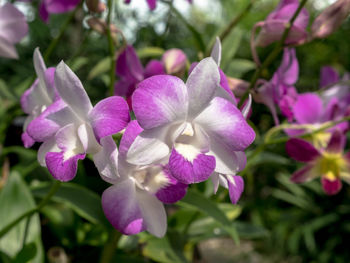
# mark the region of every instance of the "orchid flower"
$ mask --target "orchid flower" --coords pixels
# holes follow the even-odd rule
[[[296,57],[295,49],[291,49],[285,48],[281,64],[269,82],[262,80],[259,82],[264,84],[259,88],[254,96],[255,101],[265,104],[270,110],[274,119],[276,126],[279,122],[277,115],[276,104],[280,107],[282,114],[286,116],[290,121],[293,119],[292,107],[297,97],[297,92],[294,86],[298,79],[299,72],[299,68],[298,61]]]
[[[321,177],[321,183],[326,194],[331,195],[337,194],[341,190],[342,186],[341,179],[350,184],[350,153],[343,154],[346,141],[346,137],[337,129],[332,135],[327,146],[322,149],[317,149],[310,143],[304,140],[297,138],[293,138],[288,141],[286,145],[287,153],[295,160],[306,163],[304,167],[297,171],[292,175],[291,180],[296,183],[301,183],[306,182],[318,177]]]
[[[176,75],[181,77],[184,73],[186,66],[187,60],[187,56],[182,50],[174,48],[168,50],[163,54],[162,58],[162,62],[164,66],[166,74]]]
[[[21,104],[23,111],[29,115],[26,119],[24,125],[24,131],[22,135],[22,140],[26,148],[31,147],[35,141],[44,141],[39,138],[36,138],[36,134],[35,130],[45,128],[47,129],[47,125],[50,125],[49,120],[46,121],[42,114],[44,112],[49,112],[52,104],[59,99],[59,97],[55,89],[54,84],[54,76],[55,68],[51,68],[47,69],[44,62],[40,52],[38,48],[36,48],[33,56],[34,66],[36,73],[38,77],[31,87],[26,91],[24,93],[21,98]],[[42,125],[39,123],[43,123]]]
[[[113,185],[104,191],[102,198],[102,207],[107,218],[115,228],[124,234],[130,235],[138,233],[145,230],[158,237],[163,237],[166,231],[167,223],[165,210],[162,203],[173,203],[181,199],[186,193],[187,185],[181,183],[174,179],[163,160],[155,164],[138,166],[128,163],[126,160],[127,151],[134,140],[142,129],[135,120],[129,123],[124,133],[119,146],[119,152],[112,138],[108,136],[101,141],[105,149],[94,156],[94,160],[101,173],[102,178]],[[106,166],[103,165],[105,159],[110,160],[114,165]]]
[[[13,5],[9,3],[0,6],[0,57],[16,59],[19,57],[15,48],[15,44],[19,42],[23,37],[27,35],[28,31],[28,26],[24,15]]]
[[[42,0],[39,7],[39,14],[43,21],[47,23],[49,19],[50,14],[58,14],[68,12],[73,10],[81,1],[82,0]]]
[[[48,138],[41,146],[38,154],[46,159],[40,163],[46,165],[53,177],[61,181],[68,181],[74,178],[77,168],[77,163],[79,159],[84,159],[86,154],[96,154],[103,149],[100,143],[101,139],[116,133],[125,128],[130,119],[126,102],[120,97],[115,96],[104,99],[98,103],[93,107],[87,94],[78,78],[63,61],[56,67],[55,78],[55,86],[60,97],[64,103],[64,107],[49,114],[45,117],[55,123],[59,128],[53,137]],[[37,131],[39,137],[47,133],[45,129],[41,131]]]
[[[169,168],[172,175],[179,181],[186,184],[201,182],[209,178],[214,171],[221,174],[231,174],[237,170],[239,157],[242,151],[254,141],[255,133],[245,120],[242,114],[233,103],[223,98],[215,96],[216,92],[219,87],[220,77],[218,66],[211,57],[202,60],[193,70],[189,76],[186,84],[179,78],[167,75],[153,76],[141,82],[133,95],[133,107],[135,115],[140,125],[144,130],[136,137],[127,154],[127,161],[136,165],[147,165],[157,162],[170,154],[169,161]]]
[[[252,35],[254,43],[254,46],[259,46],[264,47],[272,43],[280,40],[286,28],[286,24],[290,21],[299,6],[299,0],[281,0],[279,4],[274,11],[269,14],[265,21],[259,22],[254,26]],[[285,41],[285,44],[297,44],[304,41],[307,37],[307,33],[306,28],[308,24],[309,16],[308,11],[303,7],[295,20]],[[254,31],[259,27],[261,27],[261,30],[256,40],[254,42]]]

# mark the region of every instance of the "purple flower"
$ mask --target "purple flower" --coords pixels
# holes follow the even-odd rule
[[[301,183],[306,182],[318,177],[321,177],[322,186],[326,194],[331,195],[337,194],[341,189],[342,186],[341,179],[350,184],[350,154],[348,153],[344,155],[343,151],[346,143],[346,138],[340,130],[335,130],[330,139],[326,147],[319,149],[315,148],[312,144],[307,141],[301,139],[295,138],[290,139],[287,143],[286,146],[287,153],[295,160],[306,163],[304,167],[297,171],[292,175],[291,180],[296,183]]]
[[[27,35],[28,31],[28,26],[24,15],[13,5],[8,2],[0,7],[0,57],[16,59],[19,57],[15,48],[15,44],[19,42],[23,37]]]
[[[67,12],[71,11],[79,4],[81,0],[42,0],[39,7],[39,14],[43,21],[48,22],[50,14],[58,14]]]
[[[261,30],[255,42],[255,46],[260,46],[264,47],[276,41],[279,41],[282,37],[283,33],[286,29],[286,25],[290,20],[296,11],[299,5],[299,0],[281,0],[279,4],[275,10],[269,14],[265,21],[259,22],[255,25],[254,30],[258,27],[261,27]],[[286,39],[284,44],[297,44],[304,41],[307,37],[307,33],[306,28],[308,24],[309,14],[307,10],[303,8],[296,18]]]
[[[164,236],[167,225],[166,214],[162,202],[167,203],[173,203],[181,199],[186,193],[187,185],[181,183],[174,179],[166,165],[169,156],[155,164],[138,166],[131,164],[126,161],[126,155],[129,148],[142,129],[135,120],[129,123],[129,124],[121,140],[119,150],[119,155],[116,145],[111,137],[106,137],[103,142],[104,148],[99,154],[95,155],[94,160],[101,173],[102,178],[113,185],[103,192],[102,199],[102,207],[107,218],[115,228],[124,234],[130,235],[138,233],[145,230],[158,237]],[[104,166],[104,159],[109,159],[115,165],[109,166]]]
[[[154,60],[150,61],[146,67],[146,69],[143,68],[141,62],[132,46],[129,45],[120,53],[116,62],[116,74],[121,78],[115,85],[115,95],[126,97],[129,102],[131,97],[131,96],[136,88],[137,84],[145,78],[155,75],[161,74],[165,74],[163,65],[160,61]]]
[[[169,168],[172,175],[179,181],[186,184],[201,182],[209,178],[213,172],[221,174],[234,174],[240,167],[239,161],[243,150],[251,144],[255,137],[255,133],[247,123],[243,115],[232,102],[216,95],[218,89],[222,89],[220,85],[220,75],[217,65],[212,58],[207,58],[199,62],[189,76],[186,84],[177,77],[165,75],[154,76],[141,82],[133,95],[133,107],[136,118],[144,130],[136,137],[127,154],[127,161],[136,165],[148,165],[164,158],[170,154],[169,161]]]
[[[293,118],[292,108],[296,100],[297,96],[297,92],[294,86],[298,79],[299,72],[299,68],[298,61],[296,57],[295,49],[291,49],[285,48],[281,65],[274,74],[271,80],[268,82],[261,80],[263,84],[258,90],[254,97],[255,101],[265,104],[270,110],[274,119],[276,126],[279,122],[277,115],[276,105],[278,105],[280,109],[282,114],[288,118],[291,122]]]
[[[102,150],[102,146],[100,144],[102,139],[116,133],[125,128],[130,119],[126,102],[120,97],[115,96],[106,98],[98,103],[93,107],[87,94],[78,78],[63,61],[56,67],[55,78],[55,86],[60,97],[64,103],[59,109],[55,109],[45,117],[57,126],[54,136],[48,137],[41,146],[38,154],[45,159],[41,163],[47,166],[48,170],[57,180],[68,181],[74,178],[77,170],[77,163],[79,159],[84,159],[86,154],[96,154]],[[47,133],[49,126],[41,130],[37,130],[36,137],[44,137]]]
[[[158,1],[154,0],[146,0],[149,7],[149,9],[153,11],[156,7],[156,2]],[[124,3],[129,4],[130,4],[131,0],[124,0]],[[193,0],[186,0],[191,4],[192,4]]]

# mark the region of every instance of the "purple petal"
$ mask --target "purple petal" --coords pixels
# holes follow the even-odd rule
[[[184,184],[176,180],[172,175],[170,171],[168,166],[164,166],[162,170],[165,175],[168,179],[169,183],[166,187],[161,189],[156,193],[156,197],[162,202],[168,204],[174,203],[182,199],[186,194],[188,186],[187,184]]]
[[[293,85],[297,82],[299,74],[299,66],[298,61],[296,57],[296,53],[294,48],[285,48],[284,51],[282,62],[278,70],[277,69],[277,73],[283,81],[284,84],[292,86]]]
[[[248,147],[255,139],[255,133],[253,129],[249,126],[242,114],[233,104],[223,98],[215,97],[205,109],[194,121],[202,127],[204,131],[208,134],[210,138],[214,138],[216,141],[221,142],[224,147],[228,147],[235,151],[241,151]]]
[[[61,127],[60,125],[52,120],[45,118],[48,116],[63,109],[66,105],[65,104],[62,100],[58,100],[52,104],[36,118],[30,122],[27,128],[27,131],[29,134],[35,141],[42,142],[53,136]]]
[[[333,180],[330,180],[324,176],[321,179],[322,186],[324,190],[327,195],[333,195],[338,194],[342,187],[342,183],[341,180],[337,178]]]
[[[293,113],[295,118],[298,123],[302,124],[317,123],[321,117],[323,112],[323,106],[322,101],[318,95],[311,93],[304,93],[306,94],[299,95],[293,107]]]
[[[126,158],[126,155],[131,145],[134,141],[137,136],[144,130],[141,128],[136,120],[132,120],[128,125],[124,133],[120,142],[119,149],[119,154],[125,158]]]
[[[45,157],[48,152],[59,152],[62,150],[58,148],[55,137],[53,137],[49,139],[41,144],[38,150],[37,159],[40,165],[44,167],[46,167]]]
[[[156,7],[156,0],[146,0],[150,9],[150,10],[154,10]]]
[[[48,12],[49,13],[53,13],[55,14],[68,12],[74,9],[80,2],[80,0],[43,0],[44,3]]]
[[[116,62],[116,74],[126,81],[130,83],[131,82],[138,82],[144,79],[144,71],[141,62],[132,46],[128,45],[119,55]]]
[[[139,83],[138,87],[132,97],[134,113],[141,127],[145,129],[149,129],[167,124],[175,121],[184,120],[186,116],[187,107],[188,103],[188,99],[186,87],[182,80],[174,76],[162,75],[157,75],[149,78]]]
[[[109,220],[113,227],[120,231],[122,233],[126,235],[133,235],[145,230],[146,228],[136,196],[136,188],[135,183],[131,180],[125,180],[108,188],[103,192],[102,197],[102,207],[107,219]]]
[[[46,8],[46,6],[44,2],[41,2],[39,6],[39,15],[42,20],[46,23],[50,22],[49,21],[49,14]]]
[[[211,156],[200,153],[192,161],[188,160],[182,155],[173,148],[171,154],[169,158],[169,168],[173,176],[179,181],[185,184],[198,183],[204,181],[208,179],[215,168],[215,157]]]
[[[286,150],[289,156],[290,156],[294,159],[301,162],[310,162],[314,160],[320,156],[320,154],[318,150],[310,143],[304,140],[297,138],[292,138],[287,141],[286,146]]]
[[[29,148],[34,145],[35,141],[34,139],[33,141],[33,138],[29,136],[29,135],[26,131],[22,133],[21,137],[23,144],[25,148]]]
[[[67,160],[64,160],[64,153],[63,151],[61,152],[51,152],[47,153],[45,159],[46,165],[49,171],[54,178],[60,181],[66,182],[71,180],[75,177],[77,170],[78,160],[81,160],[85,158],[85,154],[79,154],[75,155]]]
[[[98,142],[102,138],[111,135],[115,134],[125,128],[130,120],[129,110],[128,106],[126,102],[123,98],[117,96],[113,96],[105,99],[96,104],[88,116]]]
[[[122,96],[127,98],[130,97],[136,88],[136,85],[140,82],[134,80],[124,79],[122,78],[115,84],[114,89],[114,94],[118,96]]]
[[[326,152],[337,153],[342,153],[345,147],[346,142],[346,138],[343,133],[339,130],[335,130],[332,134],[330,140],[326,149]]]
[[[303,183],[311,180],[318,176],[320,176],[320,174],[318,174],[316,170],[317,170],[313,164],[307,164],[302,168],[293,173],[290,179],[292,182],[297,183]]]
[[[218,69],[218,67],[213,59],[210,57],[204,59],[197,64],[194,68],[188,78],[186,84],[188,91],[188,100],[189,102],[188,107],[189,118],[193,118],[197,116],[208,104],[212,100],[216,90],[219,85],[220,81],[220,75]]]
[[[339,82],[339,75],[335,69],[330,66],[325,66],[321,68],[321,74],[320,83],[320,87],[322,88],[335,83]]]
[[[144,78],[146,78],[157,75],[162,75],[166,74],[164,70],[164,66],[162,62],[158,60],[151,60],[146,66],[144,73]]]
[[[0,57],[8,58],[13,59],[18,59],[18,55],[14,44],[10,43],[7,39],[5,39],[2,37],[0,37]]]
[[[55,86],[60,96],[73,111],[81,118],[85,120],[88,114],[93,107],[89,98],[79,79],[69,67],[62,61],[56,68],[55,77]]]
[[[244,181],[242,177],[240,176],[230,175],[228,175],[226,176],[227,180],[229,189],[229,193],[230,199],[233,204],[236,204],[240,198],[241,195],[244,189]]]

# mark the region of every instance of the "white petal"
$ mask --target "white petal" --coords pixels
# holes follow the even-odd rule
[[[46,166],[45,159],[46,154],[49,152],[59,152],[61,151],[58,147],[56,143],[56,141],[54,137],[52,137],[52,138],[42,143],[38,151],[38,153],[37,158],[40,165],[44,167]]]
[[[210,55],[214,60],[216,62],[217,66],[220,66],[221,58],[221,51],[222,49],[220,39],[219,37],[216,37],[216,40]]]

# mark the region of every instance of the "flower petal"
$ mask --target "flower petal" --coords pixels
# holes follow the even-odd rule
[[[7,42],[12,44],[20,42],[23,37],[27,35],[28,31],[28,25],[25,17],[23,13],[17,9],[14,5],[9,3],[6,3],[0,7],[1,28],[0,33],[0,38],[5,39]]]
[[[162,202],[167,204],[174,203],[182,199],[186,194],[188,186],[187,184],[184,184],[176,180],[172,175],[170,171],[168,166],[163,166],[162,171],[169,181],[169,184],[165,187],[161,189],[156,193],[156,197]]]
[[[320,152],[310,143],[307,141],[297,138],[292,138],[287,141],[286,146],[286,150],[289,156],[298,161],[303,162],[310,162],[314,160],[320,156]]]
[[[90,100],[78,77],[74,73],[63,61],[56,67],[55,78],[55,86],[60,96],[66,103],[81,119],[86,120],[87,115],[93,108]]]
[[[167,73],[164,70],[164,66],[162,62],[158,60],[151,60],[146,66],[144,73],[144,78],[146,78],[157,75],[162,75]]]
[[[79,139],[82,145],[85,152],[88,153],[94,154],[101,150],[101,146],[100,145],[97,141],[94,134],[92,129],[90,125],[86,123],[84,123],[79,126],[77,131]]]
[[[304,93],[306,94],[299,95],[293,107],[293,110],[294,116],[297,122],[301,124],[312,123],[317,123],[318,121],[321,117],[323,110],[323,106],[322,101],[318,95],[311,93]]]
[[[34,139],[33,141],[33,138],[29,136],[29,134],[25,131],[24,131],[21,136],[22,141],[25,148],[29,148],[34,145],[35,141]]]
[[[215,169],[215,158],[212,156],[206,155],[202,153],[197,154],[191,161],[187,159],[174,148],[173,147],[171,154],[169,158],[169,167],[172,175],[179,181],[185,184],[198,183],[207,180]]]
[[[317,168],[312,164],[307,164],[305,166],[293,173],[290,179],[292,182],[297,183],[303,183],[311,180],[317,177],[318,176],[320,176],[321,175],[317,173]]]
[[[241,112],[230,102],[222,98],[216,97],[210,103],[198,117],[193,121],[198,124],[199,124],[204,131],[208,134],[210,140],[215,139],[215,141],[220,142],[224,147],[228,147],[234,151],[241,151],[248,147],[255,139],[255,133],[251,127],[247,123]]]
[[[139,125],[137,121],[136,120],[132,120],[128,125],[124,133],[120,142],[119,149],[119,154],[125,158],[126,158],[127,153],[131,145],[134,141],[135,139],[143,130]]]
[[[130,179],[118,183],[108,188],[103,192],[102,197],[102,207],[107,219],[109,220],[113,227],[120,231],[122,233],[128,235],[133,235],[145,230],[146,228],[138,202],[135,183]]]
[[[199,62],[194,68],[188,78],[186,84],[188,91],[188,102],[189,100],[188,109],[189,119],[196,117],[208,104],[211,101],[220,82],[220,76],[217,64],[215,62],[211,57],[208,57]]]
[[[43,0],[45,4],[46,8],[49,13],[53,13],[55,14],[68,12],[74,9],[80,2],[80,0]]]
[[[343,133],[339,130],[338,129],[333,132],[327,147],[326,150],[326,152],[337,153],[342,153],[345,147],[346,142],[346,138]]]
[[[329,66],[325,66],[321,68],[320,86],[322,88],[323,88],[329,85],[337,83],[339,80],[339,75],[335,69],[333,67]]]
[[[46,167],[45,157],[48,152],[59,152],[62,150],[58,148],[55,137],[53,137],[42,143],[38,150],[37,159],[40,165],[44,167]]]
[[[211,53],[210,57],[211,56],[219,68],[220,65],[221,59],[221,50],[222,52],[221,42],[219,37],[216,37],[215,43],[212,49]]]
[[[230,199],[233,204],[236,204],[238,201],[244,189],[244,181],[242,177],[240,176],[230,175],[226,175],[226,178],[228,183],[229,193]]]
[[[157,75],[149,78],[139,83],[138,87],[132,96],[133,108],[136,118],[142,128],[149,129],[170,123],[176,121],[184,120],[186,116],[188,100],[186,87],[182,80],[176,77],[167,75]]]
[[[54,178],[60,181],[66,182],[71,180],[75,177],[77,170],[78,160],[80,159],[81,160],[85,158],[85,154],[78,154],[73,156],[66,160],[64,156],[64,152],[60,152],[48,152],[46,155],[45,159],[46,165],[49,171]]]
[[[342,187],[342,183],[341,180],[337,178],[334,180],[330,180],[327,178],[323,176],[321,179],[322,186],[324,190],[327,195],[333,195],[338,194]]]
[[[123,98],[117,96],[113,96],[105,99],[96,104],[95,106],[89,114],[88,119],[89,117],[90,122],[97,140],[99,142],[101,138],[118,133],[120,131],[125,128],[127,124],[130,120],[129,110],[128,106],[126,102]]]
[[[6,39],[2,37],[0,37],[0,57],[3,57],[13,59],[18,59],[18,55],[14,44],[11,43]]]

